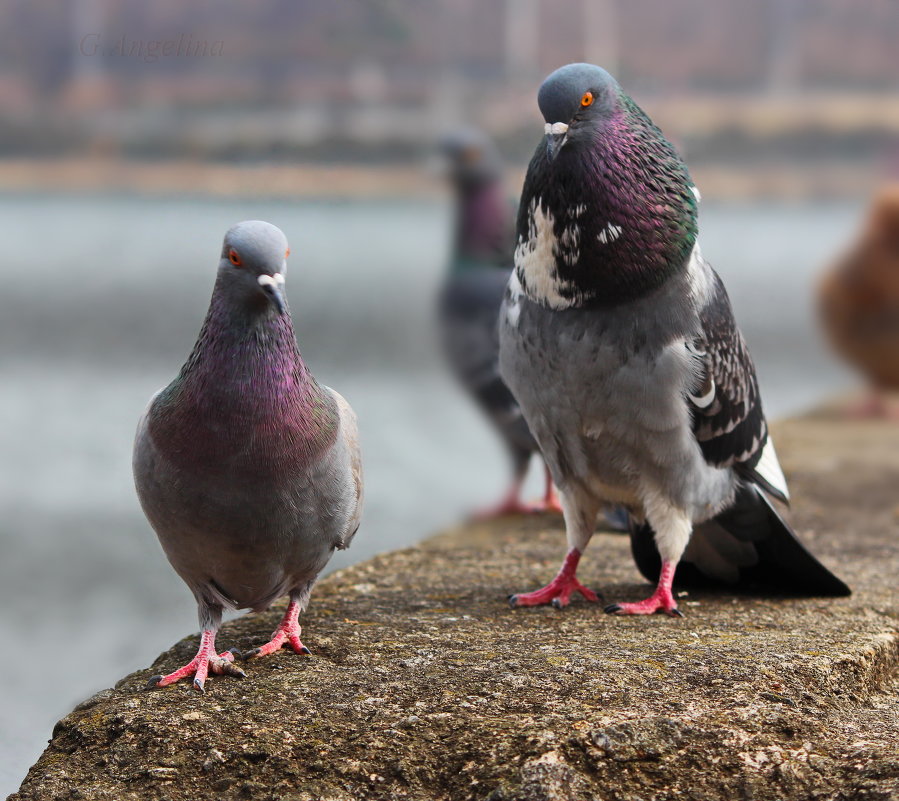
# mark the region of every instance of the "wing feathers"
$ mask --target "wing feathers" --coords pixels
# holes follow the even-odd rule
[[[778,460],[773,441],[769,435],[762,450],[761,455],[755,467],[747,471],[746,476],[754,481],[775,497],[788,504],[790,499],[787,483]]]
[[[784,593],[811,596],[842,596],[850,594],[850,589],[810,553],[764,495],[752,484],[741,484],[734,505],[711,520],[696,526],[688,548],[677,568],[675,583],[682,586],[701,586],[722,583],[743,591],[761,587],[775,588]],[[632,554],[640,571],[650,582],[658,579],[661,563],[651,526],[632,522],[631,535]]]
[[[704,261],[693,261],[690,269],[707,271],[708,291],[705,304],[699,311],[702,332],[700,337],[686,346],[698,365],[698,383],[687,397],[692,413],[694,434],[707,461],[711,464],[722,467],[738,465],[753,468],[760,458],[767,438],[767,428],[762,409],[754,367],[744,341],[736,326],[728,297],[720,279]]]

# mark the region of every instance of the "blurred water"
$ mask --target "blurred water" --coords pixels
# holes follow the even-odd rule
[[[351,551],[334,558],[332,568],[413,542],[498,495],[506,479],[504,455],[480,418],[445,376],[430,327],[431,302],[448,248],[447,208],[438,202],[313,204],[309,203],[42,197],[1,197],[0,392],[0,638],[6,650],[0,700],[0,796],[12,791],[43,747],[54,722],[80,700],[149,662],[174,641],[197,627],[192,598],[166,562],[137,505],[131,482],[130,455],[134,425],[150,394],[171,379],[192,344],[209,298],[222,235],[229,224],[245,218],[266,218],[286,231],[292,247],[287,287],[302,350],[314,373],[349,399],[360,417],[367,480],[365,520]],[[759,367],[768,414],[774,418],[800,410],[849,383],[846,373],[827,356],[814,329],[811,294],[816,274],[853,232],[860,209],[844,204],[823,206],[710,206],[702,210],[703,252],[723,276]]]

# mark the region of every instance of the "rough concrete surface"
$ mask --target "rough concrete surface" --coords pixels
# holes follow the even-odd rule
[[[320,583],[303,623],[311,658],[284,652],[247,664],[247,680],[211,676],[204,696],[184,684],[150,692],[142,688],[150,674],[172,670],[193,656],[198,638],[187,637],[149,666],[82,704],[56,725],[52,741],[12,799],[279,799],[294,801],[362,799],[487,799],[491,801],[705,799],[899,799],[899,427],[881,422],[841,423],[822,414],[782,423],[774,432],[794,496],[791,520],[814,551],[855,589],[847,599],[794,599],[691,592],[679,600],[688,617],[615,618],[578,599],[567,609],[509,609],[506,594],[538,587],[554,574],[565,549],[561,520],[551,517],[466,527],[337,573]],[[648,590],[632,563],[626,537],[600,533],[592,540],[579,575],[611,600],[639,600]],[[219,645],[247,649],[267,638],[282,610],[240,618],[222,628]]]

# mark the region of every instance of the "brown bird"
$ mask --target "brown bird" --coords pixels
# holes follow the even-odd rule
[[[819,288],[819,310],[823,325],[834,349],[865,376],[870,386],[868,396],[849,411],[856,416],[899,417],[899,408],[891,407],[887,397],[888,393],[899,391],[899,184],[891,184],[879,193],[872,204],[859,238],[825,275]]]

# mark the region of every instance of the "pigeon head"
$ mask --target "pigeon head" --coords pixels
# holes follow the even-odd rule
[[[440,151],[455,198],[454,248],[450,266],[452,273],[492,266],[507,267],[510,261],[513,242],[511,212],[503,183],[503,162],[497,147],[485,133],[477,129],[465,127],[450,131],[440,140]]]
[[[610,118],[618,107],[621,90],[614,78],[605,70],[600,67],[585,63],[575,63],[559,68],[545,79],[538,92],[538,105],[545,121],[546,143],[548,155],[552,158],[558,153],[563,144],[591,139],[592,130]]]
[[[483,132],[474,128],[464,127],[451,130],[443,136],[439,143],[439,151],[446,164],[446,172],[457,190],[465,191],[500,180],[503,167],[500,155],[492,140]]]
[[[516,274],[527,297],[543,305],[558,309],[592,305],[612,305],[645,296],[679,272],[685,272],[696,240],[698,195],[683,160],[650,119],[607,72],[598,66],[580,63],[564,66],[547,77],[539,89],[538,104],[545,121],[545,134],[528,167],[517,219]]]
[[[233,303],[239,304],[245,309],[261,313],[270,312],[284,314],[287,310],[286,298],[283,291],[287,258],[290,253],[285,235],[279,228],[267,222],[254,220],[237,223],[227,231],[223,243],[217,283],[223,294]]]

